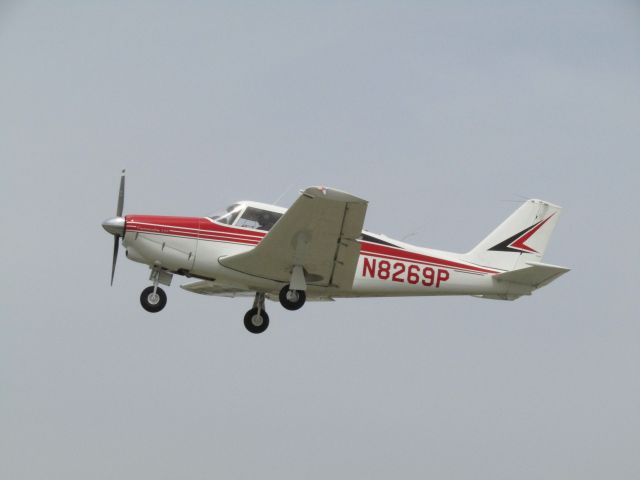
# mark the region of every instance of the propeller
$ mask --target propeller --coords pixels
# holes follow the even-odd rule
[[[124,203],[125,179],[125,171],[123,168],[121,176],[117,205],[116,216],[108,219],[102,222],[102,226],[106,231],[114,236],[114,241],[113,256],[111,274],[111,284],[112,286],[114,277],[119,247],[119,240],[123,237],[125,229],[125,218],[122,217]]]

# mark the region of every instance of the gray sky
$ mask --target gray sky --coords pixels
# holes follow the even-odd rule
[[[13,479],[405,478],[486,479],[640,478],[640,334],[638,298],[638,158],[640,131],[640,8],[636,2],[462,2],[314,3],[112,2],[24,2],[0,5],[0,203],[4,273],[0,281],[0,478]],[[456,251],[468,250],[512,211],[522,197],[539,197],[565,207],[544,261],[574,268],[571,273],[532,296],[511,303],[459,298],[341,300],[331,304],[309,304],[296,313],[270,304],[271,327],[265,335],[249,335],[241,323],[251,301],[200,297],[171,286],[167,308],[155,316],[142,311],[137,296],[148,283],[146,268],[120,257],[113,289],[108,286],[112,240],[99,223],[115,213],[118,176],[122,167],[129,169],[125,213],[204,215],[239,199],[292,202],[298,188],[325,183],[370,200],[366,227],[398,238],[417,230],[413,243]]]

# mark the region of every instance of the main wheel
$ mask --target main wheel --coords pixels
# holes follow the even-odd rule
[[[154,313],[161,311],[165,306],[167,302],[167,297],[164,291],[161,288],[157,287],[154,295],[154,288],[155,287],[151,286],[144,289],[141,294],[140,299],[141,304],[144,309],[149,312]]]
[[[301,308],[304,304],[306,300],[306,295],[305,291],[299,290],[290,290],[289,285],[285,285],[281,290],[279,294],[279,299],[281,304],[285,309],[292,310],[297,310]]]
[[[258,308],[252,308],[245,314],[244,319],[244,324],[247,330],[252,333],[257,334],[264,332],[268,328],[269,324],[269,316],[263,308],[258,315]]]

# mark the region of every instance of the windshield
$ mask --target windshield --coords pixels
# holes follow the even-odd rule
[[[283,214],[252,207],[247,207],[238,220],[236,226],[247,228],[269,231],[282,215]]]
[[[225,211],[219,212],[209,217],[219,223],[229,225],[233,224],[233,223],[242,209],[241,205],[235,204],[229,206]]]

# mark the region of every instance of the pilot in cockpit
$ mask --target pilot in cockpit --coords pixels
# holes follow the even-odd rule
[[[257,229],[268,231],[271,229],[278,219],[275,215],[270,212],[266,211],[261,211],[256,219],[258,224]]]

